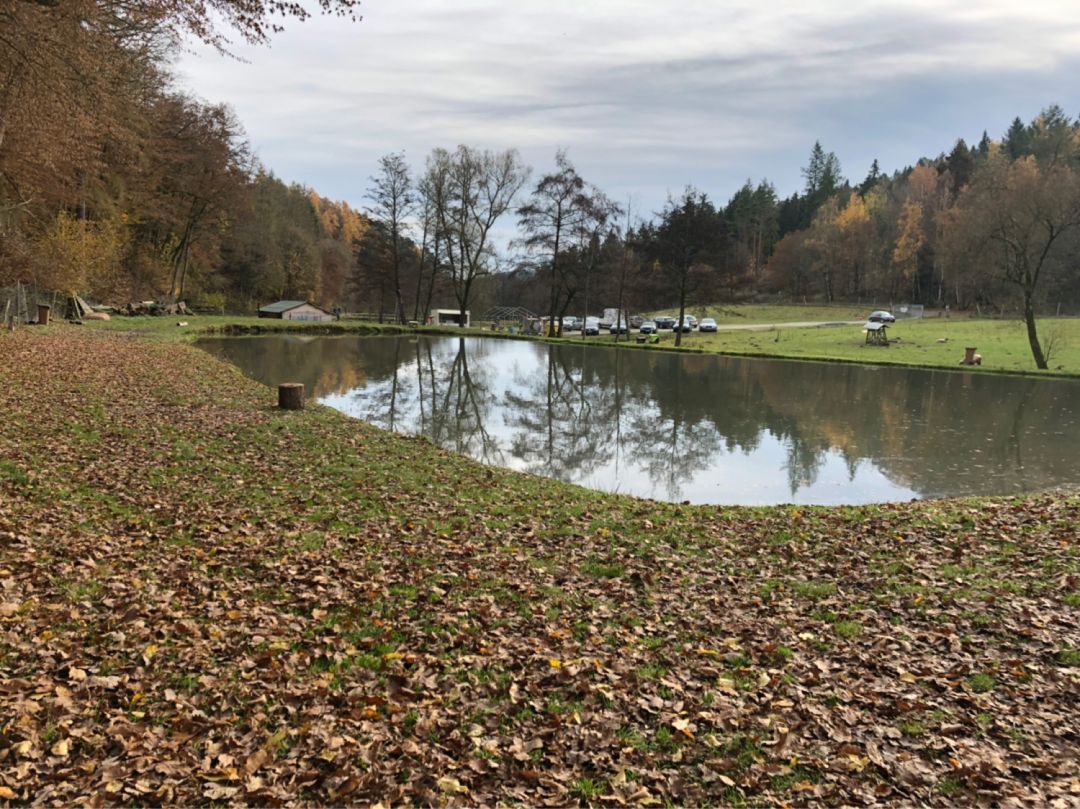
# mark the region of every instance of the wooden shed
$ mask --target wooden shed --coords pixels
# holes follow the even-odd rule
[[[466,310],[463,314],[461,310],[453,309],[432,309],[429,314],[427,323],[430,325],[453,325],[458,326],[463,325],[466,327],[470,327],[470,311]]]
[[[334,316],[329,312],[305,301],[293,301],[283,300],[260,308],[257,315],[261,318],[270,318],[301,321],[314,321],[318,322],[334,320]]]

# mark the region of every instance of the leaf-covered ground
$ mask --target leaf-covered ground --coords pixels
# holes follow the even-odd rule
[[[739,509],[678,506],[614,497],[480,466],[416,441],[384,434],[323,408],[278,413],[272,393],[192,347],[56,325],[0,338],[0,800],[54,804],[334,804],[775,805],[1030,803],[1072,806],[1080,801],[1080,500],[1064,495],[839,509]]]

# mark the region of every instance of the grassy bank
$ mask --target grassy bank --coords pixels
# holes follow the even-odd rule
[[[966,346],[974,346],[983,357],[982,370],[1067,375],[1080,375],[1080,319],[1047,319],[1039,323],[1043,335],[1054,335],[1055,348],[1050,356],[1050,371],[1040,372],[1035,369],[1023,323],[1016,321],[942,319],[899,321],[887,329],[891,342],[887,347],[866,345],[860,326],[836,326],[809,328],[691,334],[685,344],[689,347],[713,352],[814,359],[836,359],[877,364],[894,364],[949,368],[958,368]]]
[[[87,330],[139,335],[150,339],[173,341],[186,341],[213,334],[270,334],[274,333],[351,334],[362,336],[420,332],[458,334],[459,330],[452,327],[416,327],[356,320],[320,322],[291,321],[249,316],[224,315],[195,315],[183,317],[134,317],[116,316],[108,321],[88,321],[81,327]],[[460,330],[467,334],[483,334],[482,328]]]
[[[690,350],[744,355],[949,368],[958,368],[966,346],[975,346],[983,358],[983,365],[974,370],[1053,375],[1080,376],[1080,318],[1041,318],[1037,324],[1041,341],[1050,345],[1049,370],[1037,371],[1033,361],[1024,323],[1019,320],[980,319],[960,316],[902,320],[888,327],[889,346],[865,346],[865,335],[860,326],[834,325],[809,328],[784,327],[784,323],[849,321],[864,318],[870,310],[848,306],[808,307],[747,305],[693,309],[695,316],[714,316],[720,326],[761,326],[762,330],[721,331],[714,334],[689,333],[683,336],[683,345]],[[665,333],[665,344],[673,345],[674,337]]]
[[[55,803],[424,803],[696,804],[915,803],[1075,799],[1080,753],[1075,721],[1080,670],[1080,499],[1061,496],[829,509],[686,507],[611,496],[478,465],[418,441],[385,434],[323,408],[277,413],[271,392],[188,345],[60,325],[0,335],[0,716],[0,798]]]

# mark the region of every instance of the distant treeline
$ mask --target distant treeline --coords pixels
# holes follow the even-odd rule
[[[844,178],[838,157],[815,143],[804,171],[805,189],[782,200],[768,181],[747,182],[723,205],[691,186],[656,214],[631,216],[582,178],[562,152],[552,172],[534,178],[514,151],[436,150],[416,169],[394,153],[382,158],[369,188],[356,189],[371,202],[366,213],[321,197],[312,189],[283,183],[254,160],[240,124],[227,107],[206,104],[177,90],[167,66],[182,36],[192,35],[227,50],[227,33],[261,43],[274,28],[273,12],[304,16],[299,7],[256,0],[223,0],[193,5],[154,0],[10,0],[0,10],[0,286],[20,282],[116,303],[145,298],[187,299],[191,304],[247,312],[266,300],[291,297],[409,320],[437,302],[482,311],[492,304],[523,305],[540,312],[581,314],[607,305],[639,310],[728,300],[905,302],[1028,313],[1034,338],[1034,312],[1062,304],[1071,312],[1080,304],[1080,124],[1053,106],[1026,124],[1017,118],[998,141],[985,134],[974,148],[959,139],[949,152],[886,174],[876,163],[859,183]],[[492,238],[516,218],[520,235],[507,253]],[[323,10],[351,15],[352,0],[327,0]]]

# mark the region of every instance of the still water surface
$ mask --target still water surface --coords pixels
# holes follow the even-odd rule
[[[305,383],[309,397],[385,429],[426,436],[438,445],[489,463],[556,478],[602,490],[675,501],[730,504],[849,504],[960,495],[1017,493],[1080,483],[1080,382],[952,372],[617,350],[568,343],[559,345],[469,337],[315,337],[284,335],[200,340],[200,346],[238,365],[245,373],[271,386],[288,381]]]

